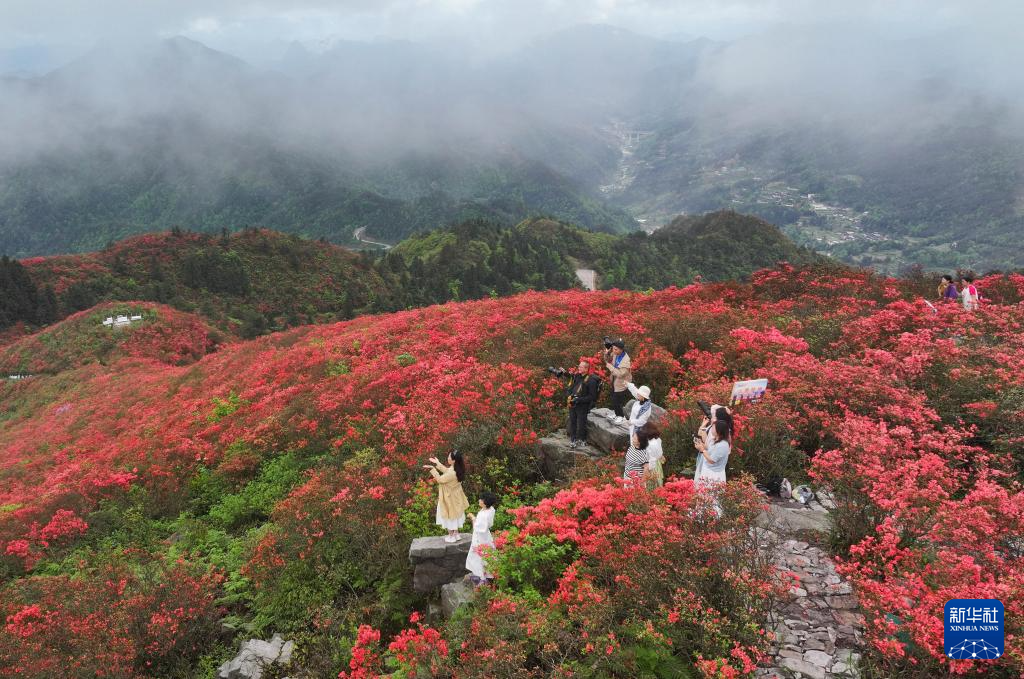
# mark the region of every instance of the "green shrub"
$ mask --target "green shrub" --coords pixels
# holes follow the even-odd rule
[[[531,599],[540,599],[550,594],[568,565],[575,559],[577,552],[575,546],[569,543],[559,543],[553,537],[546,535],[530,535],[525,537],[521,544],[516,544],[519,532],[513,528],[508,535],[509,544],[514,546],[505,548],[495,556],[495,571],[503,574],[498,582],[499,590],[517,593]]]

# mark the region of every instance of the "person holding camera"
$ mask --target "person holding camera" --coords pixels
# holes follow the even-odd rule
[[[574,448],[586,445],[587,437],[587,419],[590,411],[594,406],[598,397],[600,385],[600,379],[593,373],[591,365],[587,360],[581,360],[575,373],[571,375],[571,379],[566,392],[568,411],[567,431],[570,439],[570,447]],[[571,374],[562,369],[549,368],[548,371],[557,376],[561,377]]]
[[[622,339],[613,340],[608,337],[604,337],[604,358],[611,377],[612,387],[611,403],[615,418],[615,424],[621,424],[624,419],[624,407],[629,398],[628,384],[632,382],[631,363],[630,356],[626,353],[625,344]]]
[[[703,464],[695,477],[695,486],[699,489],[709,492],[712,498],[713,510],[718,517],[722,517],[723,511],[719,498],[720,489],[726,482],[726,467],[731,449],[731,426],[724,418],[717,418],[709,430],[710,444],[706,441],[695,438],[695,444],[703,460]]]
[[[699,480],[702,476],[705,458],[701,450],[702,444],[704,449],[710,448],[714,443],[714,434],[716,423],[720,421],[726,422],[728,443],[731,445],[735,429],[732,412],[729,408],[717,404],[711,405],[703,401],[698,401],[698,405],[704,413],[704,418],[696,436],[694,436],[694,444],[698,451],[695,468],[694,481]]]

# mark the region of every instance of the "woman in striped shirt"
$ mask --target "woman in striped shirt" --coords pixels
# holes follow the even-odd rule
[[[629,485],[643,485],[648,466],[648,457],[647,448],[649,444],[649,440],[644,432],[637,430],[631,435],[631,443],[626,452],[624,470],[624,477]]]

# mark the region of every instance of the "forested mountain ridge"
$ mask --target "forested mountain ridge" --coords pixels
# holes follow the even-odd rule
[[[218,236],[174,230],[166,232],[132,237],[93,253],[27,259],[20,263],[31,283],[55,299],[51,321],[92,307],[100,302],[144,300],[166,304],[187,312],[195,312],[220,328],[248,338],[275,329],[306,323],[346,318],[379,305],[377,296],[390,289],[367,258],[336,245],[265,230],[247,230]],[[39,324],[23,317],[17,320]]]
[[[528,219],[511,228],[483,220],[473,220],[412,236],[387,253],[353,252],[337,245],[261,229],[250,229],[218,236],[177,230],[128,238],[93,253],[3,261],[4,306],[0,307],[0,329],[20,323],[36,328],[103,302],[149,301],[196,313],[220,330],[247,338],[291,326],[350,318],[359,314],[398,310],[449,301],[508,295],[526,290],[567,289],[579,286],[576,268],[596,269],[599,287],[642,290],[687,285],[698,276],[708,281],[736,279],[784,260],[798,265],[826,260],[792,243],[774,227],[756,218],[725,211],[697,217],[682,217],[654,234],[611,235],[546,218]]]
[[[483,222],[470,222],[412,237],[404,241],[385,257],[385,266],[400,258],[413,280],[431,281],[417,292],[424,302],[445,301],[445,294],[456,288],[462,300],[494,294],[502,295],[527,289],[563,289],[577,285],[576,268],[591,268],[597,272],[598,287],[643,290],[687,285],[697,277],[710,281],[738,280],[757,270],[784,261],[801,264],[825,262],[829,260],[791,242],[777,228],[760,219],[726,210],[699,216],[680,217],[650,235],[638,232],[619,236],[592,232],[550,219],[530,219],[509,230]]]

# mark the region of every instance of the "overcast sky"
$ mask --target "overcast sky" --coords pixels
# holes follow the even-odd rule
[[[861,25],[899,36],[954,29],[984,36],[1001,33],[1018,40],[1024,24],[1024,3],[1017,0],[765,0],[102,0],[1,0],[0,5],[0,50],[36,46],[85,49],[104,39],[124,40],[183,35],[247,58],[267,57],[267,47],[297,40],[311,46],[339,39],[391,38],[430,41],[455,38],[494,48],[510,47],[539,33],[581,23],[607,23],[658,36],[693,35],[727,40],[786,24]]]

